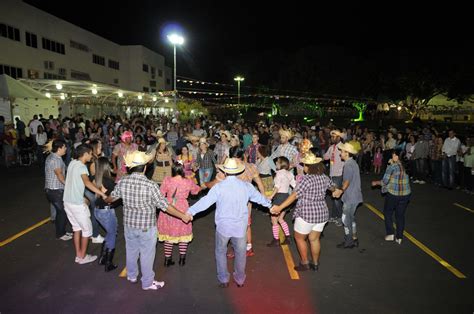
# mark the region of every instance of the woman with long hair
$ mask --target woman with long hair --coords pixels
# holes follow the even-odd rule
[[[122,176],[124,176],[127,172],[124,157],[127,154],[138,150],[138,146],[133,142],[133,133],[130,131],[125,131],[120,135],[121,142],[114,147],[112,154],[113,171],[116,173],[116,182],[118,182]]]
[[[166,176],[171,176],[172,160],[172,155],[168,148],[167,143],[164,138],[160,137],[158,141],[158,146],[156,150],[155,163],[155,169],[153,173],[152,180],[160,184],[161,184]]]
[[[173,244],[179,244],[179,265],[184,267],[186,258],[188,244],[193,238],[191,223],[185,223],[181,220],[165,213],[160,213],[157,221],[158,233],[158,237],[159,241],[164,241],[165,267],[174,265],[172,258]],[[190,193],[196,195],[200,192],[201,188],[190,179],[186,178],[183,164],[180,162],[175,162],[172,167],[172,176],[165,177],[160,189],[163,194],[172,205],[181,212],[186,213],[189,207],[187,200]]]
[[[105,265],[105,271],[108,272],[117,268],[117,266],[113,264],[113,259],[115,252],[115,248],[117,229],[117,218],[115,213],[115,209],[120,203],[120,199],[110,204],[106,203],[102,198],[96,198],[95,205],[94,214],[96,218],[104,228],[106,232],[105,240],[102,245],[101,253],[98,261],[100,265]],[[115,186],[114,180],[111,174],[111,169],[109,161],[106,157],[99,157],[96,163],[96,172],[94,181],[96,186],[104,192],[108,197],[113,190]]]

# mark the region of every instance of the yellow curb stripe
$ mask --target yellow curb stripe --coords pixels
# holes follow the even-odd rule
[[[451,265],[419,241],[406,231],[404,231],[404,236],[423,251],[434,259],[440,264],[451,272],[457,277],[461,279],[463,279],[467,278],[464,274]],[[367,203],[364,203],[365,206],[382,219],[384,220],[384,217],[382,213],[377,209],[371,205]]]
[[[454,205],[461,208],[466,210],[472,213],[474,213],[474,210],[473,210],[469,208],[464,206],[457,203],[453,203],[453,205]]]
[[[0,243],[0,247],[2,247],[7,244],[11,242],[29,232],[51,221],[50,218],[47,218],[28,228],[5,240],[1,242]]]
[[[294,270],[295,265],[294,262],[291,252],[288,246],[289,245],[281,245],[281,246],[285,260],[289,273],[291,279],[294,280],[299,280],[300,278],[298,272]],[[285,238],[284,232],[283,232],[281,227],[280,227],[279,232],[279,236],[280,240]]]
[[[127,276],[127,271],[126,266],[121,272],[119,275],[119,277],[122,277],[123,278]]]

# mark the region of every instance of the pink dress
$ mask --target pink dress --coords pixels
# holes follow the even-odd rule
[[[383,155],[381,153],[377,152],[374,157],[373,165],[376,166],[382,166],[382,161]]]
[[[119,143],[114,147],[113,152],[114,155],[117,155],[117,165],[116,180],[116,184],[121,178],[121,177],[127,174],[126,165],[124,160],[124,156],[131,152],[139,150],[138,149],[138,145],[134,143],[131,143],[128,147],[124,144],[123,143]]]
[[[164,180],[160,188],[161,192],[174,207],[183,213],[187,211],[189,207],[187,200],[190,192],[195,195],[199,193],[200,187],[191,180],[187,178],[175,177],[171,177],[167,176]],[[158,234],[159,241],[166,241],[172,243],[189,242],[193,239],[192,228],[192,223],[185,224],[182,220],[170,215],[165,212],[160,212],[157,222]]]

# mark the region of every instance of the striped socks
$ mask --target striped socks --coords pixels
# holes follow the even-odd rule
[[[290,236],[290,233],[288,225],[285,221],[280,221],[280,224],[286,237]],[[278,224],[277,227],[278,229]]]
[[[165,240],[164,245],[164,253],[166,258],[167,256],[167,258],[172,256],[173,246],[173,244],[169,242],[166,242]]]
[[[278,240],[279,238],[279,226],[277,223],[276,225],[272,225],[272,230],[274,239]]]
[[[182,242],[181,242],[179,244],[179,254],[182,255],[186,255],[187,251],[188,243]]]

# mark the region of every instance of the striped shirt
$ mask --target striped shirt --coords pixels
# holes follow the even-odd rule
[[[65,178],[65,171],[66,167],[61,157],[54,153],[50,153],[45,162],[45,189],[58,190],[64,190],[64,184],[60,182],[54,171],[59,168]]]
[[[156,227],[156,207],[158,207],[165,212],[169,204],[165,197],[161,193],[158,184],[146,178],[146,176],[140,173],[131,173],[133,174],[122,177],[115,187],[111,194],[112,197],[117,198],[122,198],[123,204],[123,225],[129,227],[139,229],[147,229],[152,227]]]
[[[296,187],[295,191],[297,194],[297,202],[293,216],[293,218],[301,217],[305,222],[314,224],[317,223],[322,223],[328,221],[329,215],[328,208],[325,200],[326,192],[328,189],[334,186],[334,184],[328,176],[324,175],[305,175],[300,183]]]
[[[409,177],[402,167],[399,163],[395,163],[388,166],[382,180],[382,191],[387,192],[393,195],[398,196],[405,196],[411,194],[411,190],[409,182]]]
[[[277,158],[282,156],[287,158],[292,166],[294,159],[298,153],[297,148],[291,144],[287,143],[288,144],[280,144],[275,151],[271,154],[270,158],[273,159]]]

